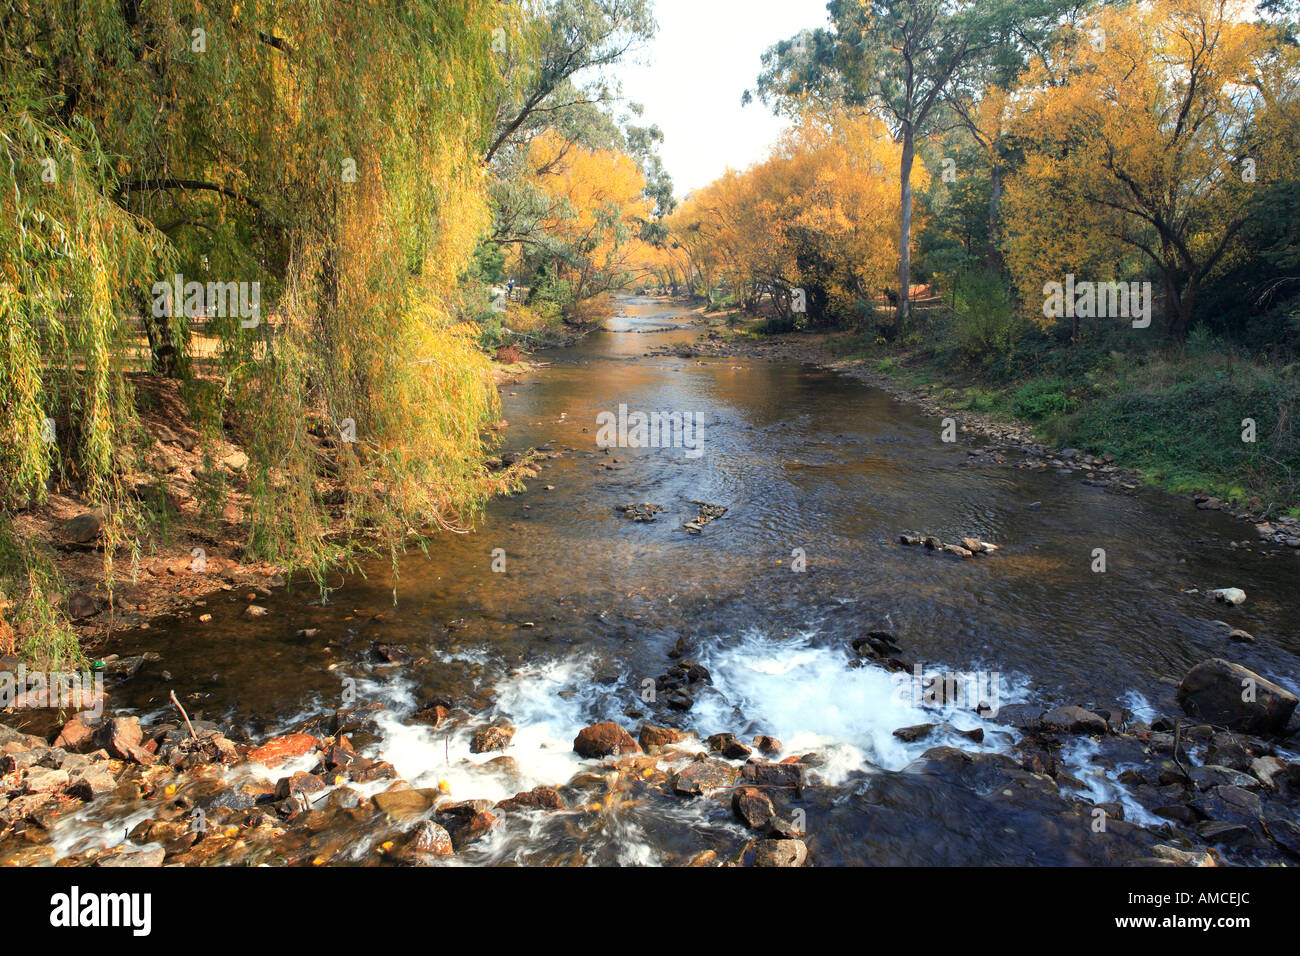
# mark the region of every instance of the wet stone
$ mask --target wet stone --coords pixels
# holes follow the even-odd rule
[[[719,760],[705,759],[693,762],[675,774],[672,779],[672,787],[675,793],[686,796],[697,796],[730,786],[736,778],[737,770],[731,765]]]

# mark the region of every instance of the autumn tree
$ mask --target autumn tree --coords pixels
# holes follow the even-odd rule
[[[1008,187],[1008,258],[1021,290],[1031,300],[1044,282],[1072,273],[1106,279],[1117,262],[1153,269],[1163,285],[1169,334],[1180,340],[1187,334],[1204,283],[1233,258],[1261,193],[1280,181],[1294,180],[1300,140],[1296,96],[1300,65],[1296,50],[1265,24],[1249,21],[1231,0],[1158,0],[1154,3],[1102,9],[1086,25],[1089,41],[1062,35],[1049,56],[1028,74],[1017,129],[1031,150],[1025,165]]]
[[[715,274],[723,277],[745,309],[754,310],[761,296],[769,295],[781,315],[806,314],[810,325],[824,325],[851,317],[860,306],[884,291],[895,266],[894,226],[898,216],[898,146],[883,123],[869,116],[848,117],[834,113],[807,113],[767,160],[743,172],[732,171],[688,198],[669,221],[672,241],[684,249],[697,272],[711,288]],[[927,182],[923,165],[915,171],[919,183]]]
[[[635,159],[622,152],[607,150],[591,150],[568,143],[558,134],[546,133],[533,140],[529,153],[530,166],[547,203],[539,225],[549,242],[534,257],[553,268],[555,276],[566,284],[572,300],[579,301],[618,287],[625,281],[643,223],[653,210],[650,201],[644,197],[645,181]]]

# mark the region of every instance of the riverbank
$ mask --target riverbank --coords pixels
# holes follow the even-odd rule
[[[284,586],[289,568],[251,558],[247,547],[251,536],[249,457],[237,433],[228,430],[205,445],[176,380],[141,374],[131,382],[138,393],[141,465],[134,479],[136,496],[150,520],[132,544],[108,541],[104,510],[75,492],[57,492],[15,515],[11,529],[18,543],[46,568],[57,591],[49,620],[76,640],[63,639],[60,645],[22,633],[3,619],[8,600],[0,590],[0,660],[23,660],[32,669],[53,661],[73,665],[115,655],[114,635],[149,629],[151,619],[179,614],[202,626],[212,619],[204,610],[206,599],[217,592],[248,589],[255,597]],[[334,443],[324,432],[310,436],[324,467],[316,482],[330,523],[323,536],[336,536],[344,525],[342,508],[344,484],[332,462]],[[491,368],[498,391],[543,367],[516,352],[499,356]],[[529,461],[489,456],[484,464],[507,481],[536,473]],[[498,421],[494,429],[503,434],[509,423]]]

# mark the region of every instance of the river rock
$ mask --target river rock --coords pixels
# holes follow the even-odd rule
[[[732,808],[736,815],[750,827],[756,829],[764,829],[775,815],[775,810],[769,797],[757,788],[749,787],[740,787],[733,792]]]
[[[300,794],[308,798],[328,788],[325,782],[318,776],[303,771],[299,771],[287,777],[282,778],[277,782],[274,795],[276,800],[283,800]]]
[[[665,703],[670,709],[682,712],[690,711],[694,704],[694,698],[685,690],[679,688],[671,691],[665,696]]]
[[[1246,596],[1245,592],[1237,588],[1225,588],[1210,591],[1209,594],[1217,601],[1235,606],[1243,604],[1246,600]]]
[[[1163,844],[1157,844],[1150,849],[1155,859],[1171,865],[1202,868],[1218,866],[1215,859],[1208,851],[1190,851]]]
[[[1217,786],[1231,786],[1249,790],[1258,790],[1261,786],[1259,780],[1249,774],[1222,766],[1208,765],[1192,768],[1189,773],[1189,777],[1198,790],[1209,790]]]
[[[802,867],[807,859],[807,848],[803,841],[795,839],[770,839],[761,841],[755,847],[754,866],[759,867]]]
[[[88,801],[112,791],[116,785],[115,779],[109,771],[101,766],[93,766],[76,771],[70,776],[68,792],[80,799]]]
[[[98,867],[147,867],[154,868],[162,866],[167,851],[162,847],[153,847],[130,850],[115,851],[97,860],[95,864]]]
[[[377,657],[385,662],[400,665],[409,663],[414,659],[406,645],[402,644],[381,643],[374,646],[374,652]]]
[[[1110,727],[1104,718],[1081,707],[1068,705],[1056,708],[1044,714],[1040,719],[1040,725],[1044,728],[1053,728],[1072,734],[1105,735]]]
[[[653,747],[661,747],[678,743],[685,739],[687,734],[683,731],[676,728],[664,727],[648,724],[643,724],[639,734],[639,742],[643,749],[648,750]]]
[[[73,753],[86,753],[95,749],[95,731],[78,715],[69,720],[63,727],[54,741],[54,746],[62,748]]]
[[[762,754],[770,756],[778,755],[783,750],[783,745],[780,739],[766,735],[756,735],[754,738],[754,745]]]
[[[364,784],[386,779],[395,779],[397,775],[396,770],[391,763],[384,761],[377,761],[371,762],[361,758],[349,771],[348,777],[355,783]]]
[[[435,789],[411,789],[407,790],[391,790],[373,795],[372,802],[376,808],[394,819],[420,815],[432,809],[441,792]]]
[[[752,754],[752,749],[736,740],[734,734],[724,733],[710,736],[705,742],[712,752],[716,752],[729,759],[746,759]]]
[[[24,785],[26,792],[35,794],[64,789],[69,785],[69,775],[67,771],[36,766],[28,770]]]
[[[623,727],[611,721],[606,721],[589,726],[580,731],[574,741],[573,750],[583,757],[591,759],[642,752],[640,745]]]
[[[1274,756],[1267,755],[1253,759],[1250,765],[1250,772],[1266,788],[1270,790],[1278,790],[1278,779],[1284,779],[1288,768],[1286,763]]]
[[[708,758],[692,762],[672,777],[672,788],[678,795],[691,796],[703,795],[710,792],[730,786],[736,778],[737,772],[733,766],[720,760]]]
[[[550,810],[564,809],[564,803],[557,790],[547,786],[538,786],[529,791],[518,792],[514,797],[498,802],[494,808],[504,811],[545,809]]]
[[[311,753],[318,745],[316,738],[307,734],[296,733],[274,738],[249,752],[247,756],[250,761],[258,763],[270,768],[276,767],[291,759]]]
[[[926,723],[897,729],[893,732],[893,736],[907,743],[915,742],[928,736],[936,729],[936,725],[932,723]]]
[[[412,722],[421,723],[436,728],[450,715],[450,701],[444,700],[434,700],[421,705],[411,717]]]
[[[1261,819],[1263,814],[1261,799],[1258,794],[1233,786],[1220,785],[1195,796],[1191,801],[1191,806],[1204,817],[1215,821],[1241,823],[1247,823]]]
[[[477,754],[505,750],[509,745],[516,731],[515,727],[508,725],[499,725],[481,729],[475,733],[470,745],[470,752]]]
[[[1298,702],[1295,695],[1242,666],[1217,658],[1197,664],[1184,678],[1177,691],[1177,701],[1189,715],[1241,732],[1281,734],[1286,727]],[[1253,692],[1254,700],[1242,700],[1249,692]]]
[[[454,847],[459,850],[483,837],[499,824],[499,818],[487,809],[492,805],[486,801],[465,801],[465,802],[439,807],[437,811],[439,817],[450,834]]]
[[[447,830],[434,822],[426,820],[421,822],[414,828],[408,841],[395,855],[398,860],[416,865],[422,864],[435,859],[452,856],[455,851],[451,837]]]
[[[797,790],[805,785],[806,779],[807,767],[797,762],[768,763],[763,762],[746,763],[741,769],[741,777],[747,783],[762,787],[771,787]]]
[[[106,723],[101,730],[98,739],[101,746],[118,759],[149,765],[155,762],[155,758],[141,747],[143,736],[137,717],[116,717]]]

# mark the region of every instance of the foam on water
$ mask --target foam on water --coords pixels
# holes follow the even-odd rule
[[[406,718],[416,707],[415,689],[403,681],[389,683],[359,682],[358,689],[363,699],[383,699],[389,707],[376,717],[383,738],[376,751],[394,765],[400,775],[418,787],[433,787],[445,782],[456,798],[500,800],[539,785],[564,784],[577,773],[583,762],[572,750],[574,736],[599,713],[598,701],[609,695],[591,680],[592,661],[585,658],[525,665],[501,680],[494,689],[495,711],[489,720],[476,721],[444,730],[407,722]],[[475,730],[498,720],[511,723],[517,730],[506,751],[475,754],[469,751]],[[512,760],[507,767],[488,764],[504,755]]]
[[[703,734],[731,730],[739,735],[762,733],[780,738],[787,753],[818,752],[826,761],[819,774],[831,785],[841,782],[849,773],[869,767],[899,770],[931,747],[944,743],[972,747],[971,741],[939,731],[915,743],[905,743],[892,734],[897,729],[926,723],[947,724],[958,731],[983,727],[987,736],[1008,732],[993,719],[979,718],[971,705],[923,706],[917,704],[911,674],[893,674],[873,665],[850,667],[843,648],[817,645],[812,631],[776,637],[751,629],[735,644],[704,647],[699,660],[710,670],[715,694],[703,694],[690,716]],[[1002,675],[997,684],[999,705],[1026,698],[1023,685]],[[928,665],[927,673],[944,669]]]

